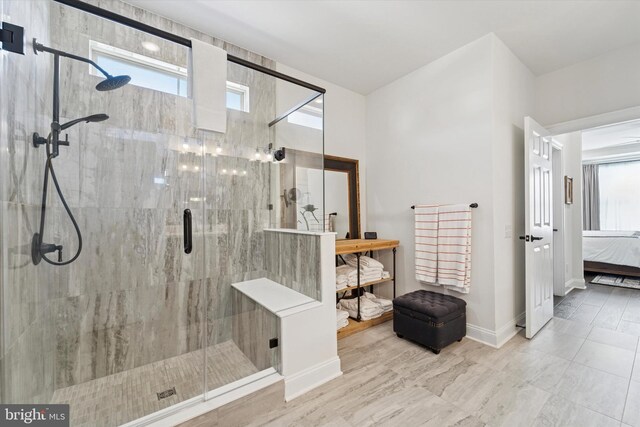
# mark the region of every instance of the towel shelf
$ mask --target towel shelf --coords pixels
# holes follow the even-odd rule
[[[355,254],[357,258],[358,268],[357,285],[344,288],[336,291],[338,303],[347,292],[355,290],[358,297],[358,303],[357,318],[355,321],[349,320],[349,325],[343,328],[338,331],[338,337],[341,338],[356,332],[376,325],[391,319],[392,313],[388,312],[377,318],[365,321],[362,320],[360,314],[360,298],[362,294],[361,289],[369,287],[372,293],[374,285],[386,283],[390,282],[393,283],[393,296],[395,299],[396,293],[396,253],[399,246],[399,240],[379,239],[352,239],[336,241],[336,266],[342,255],[351,254]],[[372,256],[374,251],[388,250],[392,249],[393,259],[393,269],[391,277],[364,283],[360,283],[361,278],[359,265],[361,256],[368,253]]]
[[[360,287],[365,287],[392,281],[394,281],[394,277],[389,277],[391,278],[382,279],[361,284]],[[340,293],[348,291],[359,288],[356,284],[355,286],[352,286],[336,290],[336,293]]]

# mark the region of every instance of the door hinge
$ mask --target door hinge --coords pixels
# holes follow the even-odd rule
[[[270,349],[278,347],[279,344],[278,339],[279,338],[271,338],[269,341],[269,347]]]
[[[0,35],[1,49],[4,50],[24,55],[24,28],[7,22],[2,22],[2,27],[0,30]]]

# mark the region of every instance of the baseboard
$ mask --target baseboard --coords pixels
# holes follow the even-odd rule
[[[485,328],[467,323],[467,329],[466,338],[471,339],[492,347],[497,348],[497,337],[496,332]]]
[[[575,279],[571,279],[565,283],[565,295],[567,295],[571,290],[576,289],[586,289],[586,286],[584,278],[580,279],[579,279],[573,278]]]
[[[518,333],[518,329],[515,324],[522,324],[525,319],[525,311],[495,331],[490,330],[485,328],[470,324],[467,324],[467,333],[466,337],[475,341],[477,341],[494,348],[499,348],[507,342]]]
[[[342,375],[339,356],[337,356],[327,361],[304,370],[291,376],[285,377],[285,400],[289,401],[298,397],[317,387]]]
[[[524,325],[526,317],[526,312],[522,312],[522,313],[500,328],[498,330],[496,334],[497,336],[497,348],[499,348],[506,343],[518,333],[519,329],[516,325]]]

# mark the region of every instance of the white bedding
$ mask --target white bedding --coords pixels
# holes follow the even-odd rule
[[[583,257],[585,261],[598,262],[640,268],[640,239],[638,232],[598,231],[584,231],[583,236]]]

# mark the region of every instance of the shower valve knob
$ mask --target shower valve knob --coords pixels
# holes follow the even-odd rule
[[[47,140],[47,138],[41,136],[36,132],[34,132],[32,139],[33,145],[35,147],[39,147],[37,146],[42,145],[46,144]]]

